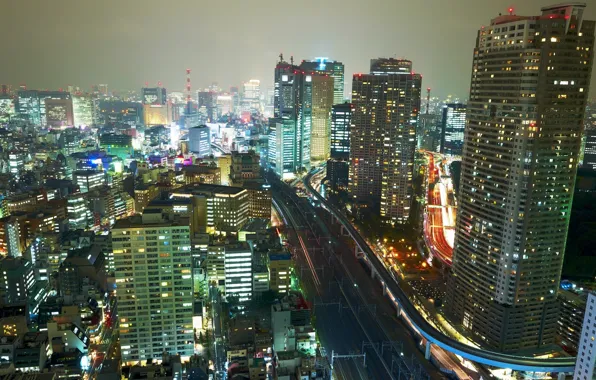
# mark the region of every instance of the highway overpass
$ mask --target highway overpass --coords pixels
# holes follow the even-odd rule
[[[373,276],[379,280],[385,292],[395,304],[399,316],[408,320],[421,337],[425,339],[427,343],[426,349],[427,357],[430,353],[432,343],[443,349],[458,355],[470,361],[494,367],[511,369],[516,371],[533,372],[546,372],[565,373],[574,372],[576,357],[550,358],[537,358],[512,355],[469,346],[443,334],[428,323],[411,302],[407,296],[397,283],[392,274],[388,272],[361,235],[353,226],[343,213],[332,205],[311,186],[310,182],[311,178],[318,170],[312,170],[304,179],[305,188],[321,203],[342,226],[354,241],[358,251],[369,264]]]

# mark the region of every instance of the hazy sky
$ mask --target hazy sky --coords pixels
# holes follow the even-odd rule
[[[346,85],[350,87],[352,73],[368,71],[370,57],[406,57],[413,61],[415,71],[423,74],[423,87],[433,87],[433,93],[442,96],[449,94],[466,97],[469,89],[472,55],[477,29],[512,5],[517,14],[535,15],[540,13],[540,7],[559,2],[559,0],[517,0],[517,5],[510,0],[304,0],[300,1],[232,0],[0,0],[3,36],[0,53],[0,83],[18,84],[26,83],[29,88],[58,88],[73,84],[88,90],[92,84],[107,83],[110,89],[138,89],[148,82],[154,86],[160,80],[169,91],[182,90],[185,84],[185,68],[192,68],[193,91],[216,81],[224,89],[252,78],[260,79],[264,86],[272,84],[274,67],[280,51],[288,59],[292,54],[296,61],[321,56],[343,61],[346,69]],[[588,0],[586,19],[596,19],[596,3]],[[596,97],[596,69],[592,78],[591,97]]]

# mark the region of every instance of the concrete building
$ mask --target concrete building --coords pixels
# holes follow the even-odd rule
[[[455,324],[460,324],[488,347],[505,352],[543,348],[555,342],[559,309],[557,298],[576,177],[585,109],[592,65],[595,22],[583,19],[584,3],[565,3],[543,8],[538,16],[501,15],[478,31],[475,49],[462,162],[452,273],[448,288],[447,310]],[[495,85],[503,89],[495,92]]]
[[[208,126],[198,126],[189,129],[188,137],[189,139],[189,148],[190,152],[194,153],[199,157],[205,157],[211,155],[211,143],[210,130]]]
[[[323,161],[328,159],[330,155],[331,116],[331,111],[333,104],[333,91],[334,81],[332,77],[323,75],[312,75],[312,111],[311,134],[311,161]]]
[[[236,297],[239,302],[247,302],[251,300],[253,295],[252,284],[253,279],[252,270],[252,253],[250,248],[246,242],[234,244],[227,244],[225,247],[225,297]]]
[[[339,104],[344,102],[345,95],[344,94],[344,66],[342,62],[331,60],[325,57],[319,57],[312,60],[305,60],[300,63],[300,68],[306,72],[315,72],[324,75],[330,76],[333,80],[333,104]]]
[[[20,257],[24,248],[21,243],[21,229],[19,219],[13,216],[14,217],[7,217],[0,219],[0,255],[5,256]]]
[[[67,210],[68,224],[71,229],[85,229],[92,224],[92,216],[89,210],[88,204],[86,199],[83,193],[75,193],[67,196]]]
[[[248,218],[254,218],[271,219],[272,201],[271,185],[257,182],[244,182],[243,188],[248,192],[249,209]]]
[[[193,233],[203,233],[220,234],[225,235],[230,234],[235,235],[240,231],[243,225],[247,222],[249,213],[249,196],[247,190],[239,188],[207,184],[191,184],[177,189],[171,194],[171,198],[188,198],[192,199],[193,205],[193,214],[191,222]]]
[[[352,95],[353,109],[350,136],[350,175],[349,192],[354,203],[367,205],[375,210],[379,210],[381,218],[387,223],[396,224],[408,222],[412,197],[412,182],[415,147],[415,133],[420,105],[421,74],[413,74],[412,61],[389,58],[371,59],[370,74],[357,74],[353,75]]]
[[[450,103],[443,106],[441,124],[441,136],[440,153],[451,155],[461,155],[463,150],[464,137],[464,133],[466,122],[466,107],[464,104],[454,103]]]
[[[34,290],[35,282],[33,267],[31,263],[25,259],[6,256],[0,259],[0,302],[4,305],[14,305],[27,303]]]
[[[269,284],[271,290],[281,294],[285,294],[290,291],[291,280],[290,269],[291,271],[292,261],[291,256],[289,252],[272,252],[268,254],[269,280]]]
[[[331,128],[330,151],[330,155],[331,159],[335,159],[348,160],[350,153],[350,127],[352,115],[352,104],[346,102],[346,103],[337,104],[333,105],[331,112]]]
[[[593,380],[596,376],[596,351],[594,348],[594,342],[596,338],[596,293],[591,293],[588,297],[586,307],[586,311],[584,315],[584,320],[580,338],[578,354],[573,380]]]
[[[104,172],[100,171],[92,170],[77,170],[73,172],[73,181],[79,188],[81,193],[86,193],[94,189],[99,188],[106,184],[106,180]]]
[[[210,245],[208,247],[207,256],[205,260],[205,264],[207,275],[208,280],[211,285],[216,286],[223,292],[225,291],[225,245]]]
[[[117,221],[112,230],[112,240],[118,300],[118,311],[122,357],[123,363],[132,363],[149,358],[160,359],[164,352],[178,354],[187,359],[194,353],[193,322],[193,293],[192,264],[189,219],[170,214],[164,214],[159,210],[149,210],[140,215]]]
[[[229,174],[231,186],[242,186],[245,181],[257,181],[262,180],[260,169],[260,156],[256,152],[251,150],[245,153],[241,153],[236,151],[232,152],[231,159],[230,173]]]
[[[188,185],[190,184],[201,183],[217,185],[220,185],[222,177],[221,168],[212,163],[213,164],[190,165],[182,167],[182,171],[184,176],[184,182]]]

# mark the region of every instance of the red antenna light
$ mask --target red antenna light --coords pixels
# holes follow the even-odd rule
[[[510,15],[513,15],[514,10],[513,7],[509,7],[511,8],[508,8],[508,11]]]
[[[148,87],[148,84],[150,83],[146,82],[145,83],[145,87]]]
[[[162,86],[162,82],[160,81],[158,81],[158,87],[161,87]]]

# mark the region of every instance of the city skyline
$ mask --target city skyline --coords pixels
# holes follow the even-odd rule
[[[14,58],[4,62],[0,75],[0,82],[13,85],[26,84],[28,88],[64,89],[70,84],[89,90],[92,84],[107,83],[110,90],[140,89],[147,82],[154,86],[160,81],[170,91],[183,91],[185,84],[185,68],[192,69],[193,91],[216,82],[225,89],[253,78],[261,80],[263,87],[273,86],[273,79],[269,69],[281,52],[287,60],[292,55],[297,59],[310,59],[322,56],[345,62],[345,76],[367,71],[372,57],[402,57],[416,62],[416,70],[423,74],[422,86],[433,88],[433,96],[445,97],[450,94],[463,99],[468,98],[471,61],[477,27],[476,22],[461,23],[458,15],[465,14],[467,19],[487,20],[513,6],[515,14],[524,15],[553,2],[532,0],[516,3],[502,0],[482,2],[467,0],[445,3],[430,0],[408,3],[403,2],[370,4],[364,9],[337,1],[302,6],[295,9],[296,15],[288,22],[269,1],[248,4],[238,3],[232,10],[217,4],[201,5],[188,2],[169,4],[109,1],[101,4],[81,3],[67,0],[62,8],[38,0],[35,7],[15,2],[5,7],[6,29],[21,30],[4,43],[6,55]],[[328,25],[332,33],[321,33],[321,28],[307,29],[288,39],[286,33],[268,33],[272,29],[284,27],[298,29],[306,17],[312,25]],[[596,19],[596,7],[587,7],[585,19]],[[344,96],[351,93],[351,82],[347,79]],[[189,36],[196,36],[196,41],[185,45]],[[237,65],[234,60],[242,57],[243,65]],[[28,17],[25,21],[18,15],[27,13]],[[449,31],[446,42],[442,37],[445,31]],[[594,95],[596,79],[590,89]],[[430,6],[435,11],[427,15]],[[242,34],[235,31],[242,26]]]

